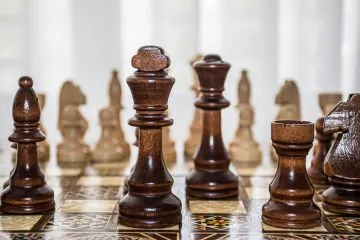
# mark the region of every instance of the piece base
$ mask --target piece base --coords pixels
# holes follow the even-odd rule
[[[303,221],[283,221],[270,218],[267,217],[263,215],[262,218],[263,223],[267,224],[267,225],[279,228],[292,229],[304,229],[317,227],[321,225],[321,219],[319,218],[318,220],[312,221],[305,220]]]
[[[211,172],[199,171],[195,169],[189,175],[186,180],[186,192],[188,196],[200,198],[213,199],[217,199],[234,197],[238,196],[238,177],[234,175],[231,171],[219,172]]]
[[[55,209],[54,195],[53,190],[46,184],[41,186],[30,188],[19,188],[8,186],[3,192],[1,196],[1,210],[3,213],[16,214],[31,214],[49,212]]]
[[[360,195],[359,190],[349,191],[340,191],[333,187],[331,187],[324,192],[323,193],[323,201],[322,206],[324,210],[330,212],[339,214],[352,215],[360,215]]]
[[[173,226],[181,223],[181,202],[176,196],[171,193],[165,196],[157,197],[147,197],[135,195],[128,193],[120,200],[119,207],[119,220],[121,224],[126,226],[138,228],[161,228]]]

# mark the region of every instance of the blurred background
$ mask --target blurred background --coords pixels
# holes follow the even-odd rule
[[[252,87],[252,101],[256,116],[254,131],[255,138],[265,145],[263,151],[268,152],[267,145],[270,141],[270,122],[275,118],[278,108],[274,103],[274,96],[286,78],[294,78],[300,90],[303,120],[315,121],[321,114],[317,96],[319,92],[343,92],[345,99],[349,92],[360,91],[360,1],[355,0],[167,0],[45,0],[0,0],[0,141],[8,146],[7,138],[12,129],[13,122],[11,112],[12,100],[18,87],[17,80],[21,75],[30,75],[34,80],[36,92],[44,92],[47,98],[42,118],[48,135],[48,140],[53,148],[61,140],[57,127],[58,94],[63,81],[70,79],[80,86],[87,97],[87,103],[81,110],[90,123],[86,139],[92,145],[99,139],[98,111],[108,104],[108,87],[112,69],[119,69],[123,91],[123,104],[125,108],[121,113],[122,125],[129,141],[134,141],[134,129],[127,125],[127,120],[134,114],[131,96],[125,80],[134,70],[131,66],[131,58],[141,45],[161,45],[172,60],[170,72],[176,79],[169,101],[171,117],[176,121],[170,132],[181,153],[193,114],[194,93],[190,90],[193,80],[189,60],[199,53],[217,53],[232,65],[228,75],[224,94],[233,105],[223,111],[223,134],[226,145],[233,138],[238,122],[238,113],[234,107],[237,102],[236,89],[242,68],[248,69]]]

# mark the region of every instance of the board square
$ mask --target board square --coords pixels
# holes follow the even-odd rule
[[[117,200],[65,200],[61,207],[60,208],[59,212],[70,213],[78,213],[95,212],[99,212],[112,213],[114,210],[117,204]]]
[[[360,218],[356,217],[349,217],[337,216],[335,217],[328,217],[328,219],[331,223],[336,229],[338,231],[344,233],[360,233]],[[360,235],[359,238],[360,240]]]
[[[307,232],[327,232],[327,229],[321,224],[320,226],[312,228],[304,229],[293,229],[279,228],[267,225],[268,224],[262,223],[264,233],[265,232],[275,231],[278,232],[292,232],[296,231]]]
[[[124,181],[124,177],[112,176],[83,176],[77,181],[76,185],[79,186],[119,186],[123,185]]]
[[[246,214],[246,210],[242,201],[240,200],[230,200],[226,201],[218,200],[189,200],[189,208],[191,213],[198,213],[202,214],[206,213],[221,214]]]
[[[34,226],[40,219],[43,216],[41,215],[0,215],[0,230],[3,231],[27,231],[31,230]]]

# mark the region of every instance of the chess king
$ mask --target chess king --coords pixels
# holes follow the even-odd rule
[[[172,125],[173,120],[168,117],[166,111],[168,107],[167,103],[170,92],[175,80],[173,77],[169,76],[165,70],[170,66],[170,61],[169,57],[165,55],[162,48],[155,46],[144,46],[139,49],[137,53],[132,59],[132,66],[137,69],[132,76],[127,78],[127,82],[133,97],[136,115],[129,120],[129,125],[139,128],[138,151],[138,158],[128,180],[128,193],[119,201],[119,222],[124,225],[132,227],[151,228],[167,227],[179,224],[181,221],[181,201],[171,191],[173,180],[167,169],[163,159],[162,146],[162,128]]]
[[[324,118],[324,134],[331,134],[338,133],[336,139],[325,157],[324,172],[328,177],[331,187],[323,193],[323,206],[324,210],[340,214],[360,215],[360,93],[349,94],[347,101],[338,103],[332,111]]]

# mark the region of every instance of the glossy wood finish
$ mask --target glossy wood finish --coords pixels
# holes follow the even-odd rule
[[[350,94],[346,102],[341,102],[325,117],[324,124],[324,134],[338,134],[325,159],[324,167],[324,171],[328,176],[331,187],[323,193],[323,205],[324,210],[335,213],[354,215],[360,215],[360,93]]]
[[[271,126],[271,136],[273,145],[279,158],[277,171],[269,188],[271,199],[263,206],[262,213],[262,218],[263,222],[269,225],[281,228],[289,228],[293,229],[310,228],[321,225],[321,211],[313,201],[314,190],[310,182],[306,172],[305,159],[312,145],[314,137],[314,124],[309,122],[300,121],[285,120],[281,121],[274,121]]]
[[[189,196],[203,198],[211,199],[233,197],[238,195],[238,179],[229,169],[230,162],[223,142],[221,128],[221,109],[228,107],[230,103],[223,97],[222,93],[224,89],[224,84],[226,76],[230,67],[230,64],[222,60],[220,56],[216,55],[206,55],[202,61],[195,63],[194,67],[199,79],[201,93],[194,106],[203,110],[202,137],[201,144],[194,158],[195,169],[187,176],[186,183],[186,191]]]
[[[166,111],[168,107],[167,103],[170,91],[175,81],[173,77],[167,75],[167,72],[163,70],[170,66],[170,60],[164,53],[162,48],[154,46],[146,46],[139,49],[137,53],[132,59],[132,66],[137,69],[132,76],[127,78],[127,83],[132,93],[136,115],[129,120],[129,125],[134,126],[139,128],[139,151],[137,161],[128,180],[128,193],[120,200],[119,207],[119,222],[124,225],[132,227],[151,228],[167,227],[181,223],[181,201],[171,191],[173,180],[164,163],[162,152],[162,127],[170,126],[174,121],[167,117]]]
[[[30,77],[23,77],[19,79],[19,87],[13,102],[13,107],[14,131],[9,137],[9,141],[17,143],[17,152],[16,165],[10,176],[9,185],[4,190],[1,195],[1,209],[3,213],[18,214],[22,214],[41,213],[53,210],[55,206],[53,190],[46,184],[44,176],[40,170],[37,152],[37,142],[43,141],[45,137],[39,128],[40,114],[40,108],[38,99],[35,92],[32,87],[34,83]]]

